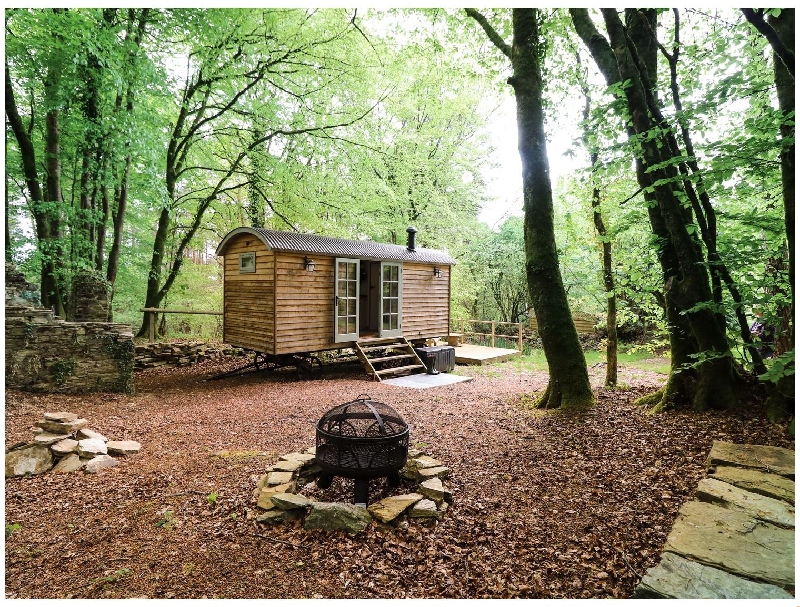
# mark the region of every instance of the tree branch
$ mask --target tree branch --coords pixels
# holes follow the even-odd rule
[[[507,57],[511,60],[511,48],[496,31],[482,14],[475,9],[471,8],[464,8],[466,14],[478,22],[484,30],[492,43]]]
[[[794,53],[786,47],[774,29],[765,21],[764,16],[763,9],[742,8],[740,9],[747,21],[751,23],[767,40],[770,44],[774,51],[780,58],[793,78],[795,74],[794,67]]]

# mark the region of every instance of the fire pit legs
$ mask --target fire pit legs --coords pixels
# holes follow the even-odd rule
[[[334,478],[334,475],[324,472],[321,473],[316,482],[317,487],[321,489],[328,489],[331,485]]]
[[[387,479],[389,486],[394,488],[400,486],[400,479],[399,472],[395,471],[391,472],[387,475]]]
[[[366,507],[368,500],[369,479],[365,478],[356,478],[354,484],[355,484],[354,491],[354,503],[359,506]]]

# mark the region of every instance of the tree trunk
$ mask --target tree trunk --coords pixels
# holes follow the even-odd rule
[[[583,138],[584,145],[590,153],[591,171],[593,184],[591,203],[593,214],[593,222],[602,247],[602,274],[605,292],[607,312],[606,317],[607,336],[606,351],[606,376],[604,384],[607,388],[616,386],[618,379],[618,355],[617,316],[617,305],[612,259],[612,248],[606,229],[601,210],[601,191],[596,183],[596,170],[599,158],[596,146],[592,146],[588,133],[584,129]],[[591,98],[587,82],[581,82],[584,93],[585,102],[583,116],[584,122],[589,120],[591,108]],[[577,61],[580,65],[580,55],[576,54]]]
[[[111,215],[113,230],[112,241],[108,256],[106,271],[106,277],[111,286],[109,309],[110,320],[113,313],[111,304],[114,296],[114,285],[117,277],[129,190],[130,173],[132,164],[131,136],[128,132],[122,174],[117,180],[117,186],[114,191],[114,206]],[[136,22],[136,28],[128,64],[132,74],[135,73],[135,64],[148,21],[150,9],[145,8],[139,13],[138,24],[135,20],[135,9],[130,9],[128,15],[128,32],[125,42]],[[133,117],[134,105],[134,89],[133,82],[129,80],[125,94],[125,110],[130,121]],[[115,114],[121,110],[123,99],[122,95],[118,94],[115,104]],[[109,206],[107,189],[103,192],[104,208],[104,214],[108,213]],[[113,18],[113,13],[106,11],[103,16],[110,22]]]
[[[666,387],[659,394],[660,400],[655,409],[662,410],[690,401],[696,410],[729,407],[735,403],[733,366],[724,326],[720,326],[712,305],[713,299],[699,241],[685,227],[692,222],[691,214],[684,210],[672,188],[680,187],[680,178],[674,168],[653,168],[670,159],[671,142],[664,135],[642,142],[641,154],[637,159],[637,178],[644,191],[652,228],[659,241],[659,259],[665,279],[665,298],[672,350],[672,368]],[[594,27],[584,9],[570,9],[576,30],[587,45],[609,84],[627,81],[631,83],[624,91],[633,134],[656,133],[658,125],[648,101],[650,83],[655,81],[656,42],[650,34],[656,27],[656,12],[652,10],[628,10],[628,29],[624,28],[616,10],[602,9],[609,37],[607,41]]]
[[[792,312],[795,308],[795,241],[794,237],[795,219],[795,130],[794,119],[787,119],[781,122],[780,130],[782,145],[780,158],[786,234],[789,256],[789,273],[791,290]],[[775,80],[779,106],[785,117],[793,116],[795,111],[795,90],[794,65],[787,66],[776,51],[773,56]],[[784,8],[778,17],[770,16],[768,21],[785,47],[794,55],[795,17],[794,8]],[[790,349],[794,349],[794,323],[790,321],[790,327],[788,339]],[[793,319],[793,314],[789,313],[789,319]]]
[[[698,383],[692,400],[694,409],[701,411],[710,408],[724,409],[736,403],[733,366],[724,326],[719,325],[712,305],[713,299],[708,274],[703,263],[700,243],[686,227],[691,221],[675,193],[675,188],[680,186],[675,168],[661,165],[670,158],[670,143],[663,134],[659,137],[642,142],[643,161],[648,167],[648,182],[640,185],[653,188],[659,210],[678,259],[678,275],[671,277],[665,288],[686,316],[700,351],[700,358],[697,364]],[[653,133],[658,125],[650,113],[646,97],[648,93],[646,83],[656,80],[642,70],[642,63],[636,64],[631,53],[651,43],[652,37],[642,29],[645,35],[640,38],[632,27],[626,32],[616,11],[612,9],[602,9],[611,45],[618,65],[621,78],[633,83],[624,90],[633,127],[637,134]],[[634,11],[634,15],[640,15],[646,11]]]
[[[11,80],[10,66],[6,63],[5,68],[5,106],[7,118],[20,150],[22,168],[30,198],[30,208],[33,215],[38,245],[42,253],[41,279],[41,304],[47,308],[53,307],[60,316],[65,316],[59,285],[56,279],[56,270],[50,254],[51,232],[53,225],[44,200],[44,195],[38,174],[36,152],[29,134],[25,127],[19,114]]]
[[[778,16],[770,15],[764,24],[763,13],[753,14],[752,9],[742,9],[746,16],[768,39],[773,49],[774,76],[779,107],[785,118],[781,123],[780,132],[782,144],[780,158],[785,224],[789,261],[788,271],[791,291],[791,304],[780,314],[783,319],[778,343],[787,351],[794,351],[795,267],[795,247],[794,234],[795,212],[795,127],[794,122],[795,96],[794,60],[795,12],[793,8],[783,8]],[[767,417],[774,421],[794,412],[794,400],[795,388],[793,375],[781,377],[771,388],[767,404]],[[794,368],[794,359],[786,362],[787,367]]]
[[[522,166],[526,271],[529,292],[549,369],[549,383],[544,395],[536,405],[542,408],[581,409],[593,406],[594,402],[584,356],[568,303],[560,272],[554,229],[552,193],[546,149],[540,57],[542,51],[538,21],[540,14],[537,9],[512,9],[513,41],[511,46],[507,45],[482,15],[473,9],[465,9],[468,15],[479,23],[495,46],[511,60],[513,75],[508,81],[514,89],[517,109],[518,147]]]
[[[538,405],[545,408],[584,408],[593,405],[593,396],[589,382],[585,359],[572,318],[561,277],[554,233],[553,206],[544,124],[538,22],[539,12],[535,9],[513,9],[513,41],[511,55],[513,74],[509,81],[514,89],[517,107],[518,144],[523,176],[524,226],[527,282],[550,374],[548,389]]]

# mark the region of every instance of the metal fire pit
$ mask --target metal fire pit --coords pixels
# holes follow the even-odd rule
[[[372,401],[369,396],[361,394],[357,399],[338,406],[325,413],[317,424],[315,462],[323,469],[316,485],[323,489],[329,488],[335,476],[355,479],[354,500],[356,504],[366,505],[368,501],[368,486],[370,478],[387,477],[390,486],[399,486],[399,470],[405,466],[408,454],[409,426],[393,408],[383,403]]]

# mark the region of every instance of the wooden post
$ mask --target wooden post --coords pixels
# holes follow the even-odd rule
[[[491,321],[491,347],[494,348],[495,346],[495,321]]]
[[[156,313],[151,310],[149,318],[149,342],[154,344],[155,340],[155,321]]]
[[[518,321],[518,350],[523,353],[523,332],[522,323]]]

